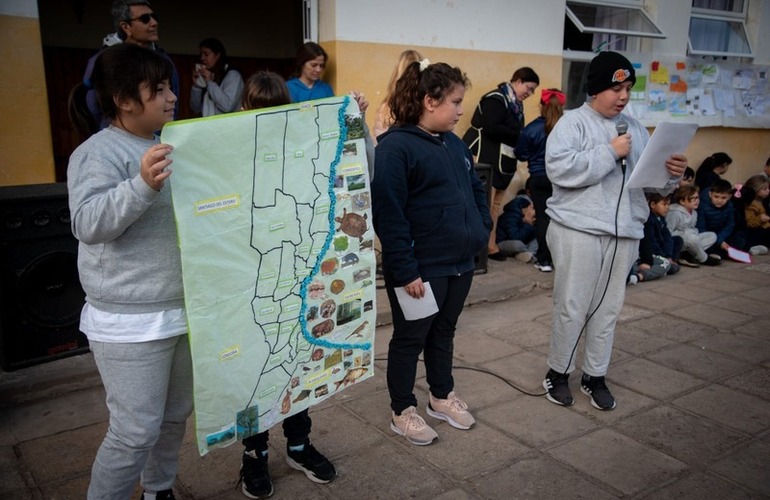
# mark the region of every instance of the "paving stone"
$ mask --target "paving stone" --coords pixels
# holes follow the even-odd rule
[[[570,409],[575,411],[602,425],[610,425],[628,416],[658,403],[652,399],[614,383],[614,379],[608,375],[607,382],[609,387],[616,401],[616,408],[610,411],[600,411],[592,406],[588,397],[577,388],[573,393],[575,399],[575,403]]]
[[[524,397],[522,393],[512,387],[498,377],[503,376],[483,368],[474,367],[460,368],[456,363],[453,373],[455,384],[455,390],[458,396],[469,405],[470,411],[474,413],[482,408],[499,404],[520,397]],[[427,395],[428,387],[424,379],[419,382],[420,387]]]
[[[694,466],[702,467],[747,439],[745,435],[725,429],[706,420],[667,406],[659,406],[620,421],[616,426],[617,430],[682,461]]]
[[[754,363],[760,363],[770,359],[770,342],[761,340],[753,337],[726,332],[722,332],[713,335],[703,336],[689,343],[698,347],[704,347],[712,351],[716,351],[729,356]]]
[[[461,481],[484,473],[499,468],[501,464],[511,463],[518,457],[530,451],[530,449],[482,422],[477,423],[474,427],[467,431],[456,429],[447,423],[428,417],[427,421],[439,435],[439,439],[430,446],[420,447],[420,454],[421,458],[431,463],[444,473],[449,475],[456,480]],[[473,460],[468,460],[469,450],[473,450]]]
[[[22,468],[24,463],[17,458],[12,447],[8,446],[0,447],[0,498],[14,498],[17,492],[24,491],[26,484]]]
[[[667,311],[684,307],[691,305],[696,302],[690,298],[684,297],[665,296],[665,300],[661,300],[661,296],[657,289],[653,290],[645,289],[645,286],[637,286],[634,294],[626,293],[625,304],[629,304],[648,309],[652,311]]]
[[[597,427],[597,424],[584,416],[570,409],[552,403],[544,397],[537,398],[527,397],[478,411],[478,418],[516,438],[529,446],[539,448],[589,431]]]
[[[616,330],[613,343],[613,347],[635,355],[642,355],[646,353],[657,351],[678,341],[644,330],[638,327],[639,323],[631,323],[633,324],[624,325]]]
[[[42,486],[81,476],[89,476],[94,458],[107,430],[107,425],[102,423],[87,426],[72,430],[50,435],[23,443],[18,446],[22,459],[38,485]]]
[[[770,457],[770,444],[759,441],[749,444],[729,456],[724,458],[712,466],[711,470],[720,474],[765,496],[770,496],[770,474],[768,474],[768,457]]]
[[[382,445],[366,450],[359,454],[347,456],[334,463],[338,470],[348,480],[337,480],[326,485],[326,491],[337,498],[376,498],[389,499],[395,496],[428,497],[433,493],[445,490],[448,486],[446,478],[437,470],[425,462],[424,455],[427,447],[411,446],[404,439],[403,444],[387,441]],[[439,441],[430,446],[440,446]]]
[[[501,340],[512,343],[525,349],[543,345],[547,346],[550,342],[551,329],[550,322],[547,324],[535,321],[523,321],[508,326],[490,330],[487,333]]]
[[[759,367],[721,382],[722,384],[732,388],[758,396],[766,400],[770,401],[770,368]]]
[[[456,488],[442,493],[436,496],[432,497],[435,500],[470,500],[475,499],[479,497],[463,489]]]
[[[540,500],[546,498],[561,498],[595,500],[611,499],[620,497],[619,491],[608,488],[603,488],[587,479],[584,475],[542,454],[536,454],[524,458],[505,468],[479,479],[475,483],[474,490],[487,499],[503,499],[507,498]]]
[[[706,276],[701,278],[697,278],[687,283],[697,288],[699,298],[701,295],[701,291],[706,289],[715,291],[725,298],[741,292],[757,288],[756,284],[748,282],[720,277],[712,276]],[[728,271],[725,276],[732,276],[732,271]]]
[[[366,396],[357,398],[351,401],[345,402],[344,405],[347,409],[353,412],[376,429],[380,430],[383,435],[389,435],[393,434],[389,427],[391,412],[389,395],[387,391],[382,391]],[[428,396],[421,389],[414,392],[418,399],[418,404],[421,415],[425,416],[424,409]]]
[[[659,399],[665,399],[703,384],[703,381],[689,375],[679,372],[645,359],[634,359],[613,367],[612,379],[618,384],[645,395]]]
[[[618,323],[621,324],[642,319],[647,318],[654,315],[655,313],[645,308],[640,307],[636,307],[630,303],[624,305],[618,317]]]
[[[693,340],[702,336],[714,333],[718,330],[715,327],[689,321],[667,314],[660,314],[625,326],[628,327],[635,327],[641,330],[646,331],[653,335],[679,342],[685,342]]]
[[[736,390],[718,385],[710,385],[674,400],[673,404],[677,406],[719,422],[731,428],[752,434],[757,434],[767,429],[770,424],[770,403],[754,396],[748,395]]]
[[[647,358],[669,368],[691,374],[706,380],[718,380],[728,376],[745,370],[745,363],[706,348],[693,345],[678,344],[648,355]]]
[[[722,297],[709,302],[709,304],[738,313],[757,317],[766,314],[766,304],[755,297],[751,298],[731,293],[726,291]]]
[[[86,497],[90,481],[90,475],[80,476],[42,485],[41,484],[40,490],[43,498],[47,500],[57,500],[82,499]],[[131,498],[140,498],[142,490],[138,485]]]
[[[666,486],[643,498],[647,500],[669,500],[673,499],[682,500],[701,500],[705,499],[738,500],[754,498],[754,496],[739,488],[734,483],[728,482],[711,474],[695,473]]]
[[[15,444],[67,430],[100,422],[106,422],[109,417],[105,402],[105,396],[103,388],[99,387],[69,394],[66,398],[52,398],[0,410],[0,415],[12,429],[10,434],[0,436],[0,445]]]
[[[477,364],[509,356],[515,353],[521,352],[520,348],[510,343],[502,341],[494,337],[482,332],[462,331],[458,331],[454,340],[454,349],[453,354],[456,361],[467,364]]]
[[[529,351],[525,351],[502,359],[483,364],[482,367],[498,374],[509,380],[517,386],[527,391],[538,393],[543,391],[542,386],[542,381],[548,369],[546,362],[546,356],[542,354]]]
[[[708,289],[702,289],[694,288],[692,284],[693,277],[688,278],[687,273],[683,274],[681,272],[676,276],[680,279],[672,280],[664,280],[660,283],[655,283],[655,291],[663,295],[657,300],[668,300],[663,296],[671,296],[675,298],[684,298],[693,297],[694,290],[697,290],[697,298],[696,302],[703,302],[713,300],[720,297],[724,294],[718,290]],[[689,271],[689,269],[683,269],[684,272]]]
[[[770,317],[763,318],[759,318],[740,326],[738,333],[748,336],[766,341],[770,341]]]
[[[685,464],[660,452],[639,443],[610,429],[600,429],[595,432],[574,439],[550,449],[547,453],[598,481],[602,481],[627,495],[631,495],[655,485],[664,483],[687,469]]]
[[[723,308],[715,306],[714,303],[699,303],[694,305],[670,311],[669,313],[679,317],[719,328],[733,328],[751,321],[752,317],[744,314],[733,312]]]

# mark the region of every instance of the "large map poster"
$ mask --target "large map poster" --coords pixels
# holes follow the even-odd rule
[[[373,343],[375,327],[375,265],[369,183],[365,151],[363,121],[354,99],[337,97],[311,102],[167,124],[160,140],[173,146],[170,180],[182,259],[185,297],[194,372],[196,438],[200,454],[259,432],[373,375]]]

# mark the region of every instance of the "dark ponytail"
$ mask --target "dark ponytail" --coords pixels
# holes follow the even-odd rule
[[[416,125],[419,121],[423,111],[423,98],[427,96],[436,100],[442,102],[455,85],[460,85],[467,88],[470,83],[466,75],[457,67],[452,67],[445,63],[429,64],[424,70],[420,70],[420,61],[409,64],[397,82],[394,91],[388,101],[395,124],[409,124]]]

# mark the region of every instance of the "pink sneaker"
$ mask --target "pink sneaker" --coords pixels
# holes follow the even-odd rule
[[[438,419],[444,420],[454,427],[463,430],[469,429],[475,424],[475,420],[468,410],[467,404],[456,397],[454,390],[448,394],[447,399],[435,399],[431,393],[430,400],[427,410],[428,415]]]
[[[429,445],[438,438],[438,434],[429,426],[426,423],[422,417],[417,414],[415,406],[411,406],[402,411],[401,415],[397,415],[392,411],[392,420],[390,426],[395,433],[405,437],[410,443],[422,446]]]

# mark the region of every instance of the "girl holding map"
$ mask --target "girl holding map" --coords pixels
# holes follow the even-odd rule
[[[425,60],[411,63],[397,82],[389,103],[395,124],[379,138],[375,153],[377,174],[372,183],[373,224],[381,242],[385,284],[392,310],[393,332],[388,354],[387,380],[391,401],[391,429],[415,445],[430,445],[438,436],[417,412],[417,400],[413,392],[419,355],[423,351],[430,390],[427,414],[461,430],[470,429],[476,422],[465,403],[455,395],[452,374],[453,341],[456,324],[471,284],[475,266],[473,257],[486,245],[492,224],[486,199],[486,191],[476,175],[470,150],[452,131],[463,113],[462,104],[468,80],[463,72],[444,63],[431,64]],[[431,306],[434,299],[437,312],[407,317],[402,309],[402,301]]]
[[[106,392],[106,402],[110,413],[109,428],[94,460],[87,499],[131,498],[138,481],[144,487],[143,499],[171,500],[186,421],[193,407],[192,372],[184,307],[181,266],[170,190],[164,183],[171,173],[170,146],[160,143],[154,132],[173,119],[177,98],[169,87],[173,69],[170,62],[158,53],[129,42],[104,49],[96,60],[90,80],[74,88],[70,100],[70,116],[81,131],[88,122],[85,94],[92,87],[109,126],[94,134],[73,152],[68,167],[68,184],[72,231],[79,242],[78,269],[87,300],[81,314],[80,330],[86,334]]]

